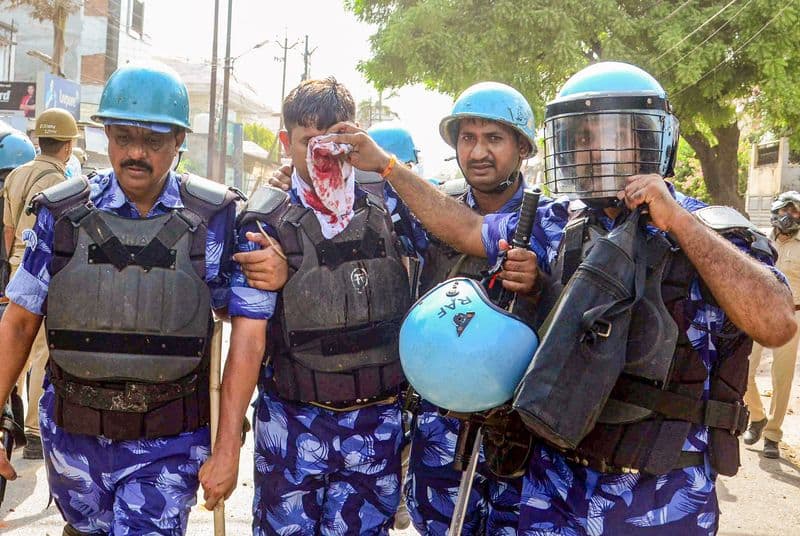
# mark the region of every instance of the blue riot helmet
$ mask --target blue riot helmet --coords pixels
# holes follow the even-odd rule
[[[36,151],[34,145],[26,135],[16,130],[7,130],[0,132],[0,171],[10,171],[34,159],[36,155]]]
[[[165,65],[157,62],[150,62],[141,64],[128,64],[117,69],[107,81],[103,91],[97,113],[91,119],[106,124],[126,124],[148,128],[156,131],[167,132],[173,127],[179,127],[190,131],[189,114],[189,100],[187,88],[176,72]]]
[[[509,401],[525,372],[538,345],[538,338],[535,332],[517,317],[491,303],[479,282],[466,278],[455,278],[446,281],[433,288],[415,303],[406,315],[400,330],[399,349],[402,367],[409,382],[423,398],[444,409],[459,412],[476,412],[491,409]]]
[[[535,149],[534,116],[531,107],[523,95],[515,89],[507,85],[495,82],[482,82],[473,85],[464,91],[456,100],[450,115],[442,119],[439,129],[441,137],[451,147],[456,148],[458,132],[458,123],[461,118],[480,118],[503,123],[515,130],[531,146],[531,155]]]
[[[546,105],[545,122],[545,174],[547,183],[553,193],[583,200],[612,199],[624,188],[628,176],[640,174],[656,173],[666,177],[672,176],[679,137],[679,122],[673,114],[665,90],[651,75],[636,66],[618,62],[601,62],[583,69],[568,80],[555,99]]]
[[[396,123],[392,122],[387,122],[374,125],[366,131],[378,145],[386,151],[395,155],[403,164],[418,163],[418,150],[415,146],[411,134],[407,129]]]
[[[512,87],[496,82],[481,82],[466,89],[456,100],[450,115],[442,119],[439,128],[440,135],[447,144],[457,150],[459,123],[462,119],[475,118],[498,122],[511,128],[528,145],[528,156],[535,154],[534,116],[531,108],[524,96]],[[514,183],[518,175],[519,167],[495,188],[496,193],[502,192]],[[467,176],[462,167],[462,173]],[[460,168],[462,163],[458,162]]]

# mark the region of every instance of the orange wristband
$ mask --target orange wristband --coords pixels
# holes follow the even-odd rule
[[[380,174],[381,177],[385,179],[391,172],[397,162],[397,158],[393,155],[391,155],[390,159],[387,165],[384,169]]]

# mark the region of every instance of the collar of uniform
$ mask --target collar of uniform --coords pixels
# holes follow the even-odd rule
[[[60,172],[63,173],[66,171],[66,166],[64,162],[62,162],[56,158],[48,155],[40,154],[35,157],[35,161],[44,162],[52,164],[57,167]]]
[[[113,171],[105,178],[108,182],[100,197],[95,203],[99,208],[118,209],[127,204],[133,209],[135,208],[134,204],[129,200],[119,184],[114,172]],[[151,213],[158,207],[165,211],[184,208],[180,195],[180,190],[177,176],[174,172],[170,171],[165,181],[165,185],[153,206]],[[101,183],[105,179],[101,178]]]
[[[778,238],[777,233],[775,228],[773,227],[769,234],[769,238],[774,241],[778,243]],[[800,230],[799,232],[795,232],[791,237],[790,239],[796,240],[800,241]],[[787,242],[789,241],[788,239]]]
[[[518,210],[521,204],[525,186],[526,186],[524,178],[520,171],[518,178],[519,180],[515,181],[517,189],[514,194],[496,213],[508,213]],[[478,208],[477,203],[474,197],[472,187],[468,186],[466,199],[466,203],[470,208],[474,209]]]

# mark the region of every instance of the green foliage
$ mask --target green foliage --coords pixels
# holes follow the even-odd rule
[[[800,142],[800,95],[800,3],[793,0],[780,3],[769,0],[722,0],[666,2],[659,0],[405,0],[346,0],[345,4],[359,19],[377,26],[377,32],[371,37],[372,58],[359,64],[363,73],[379,89],[419,83],[453,96],[479,80],[494,80],[512,85],[527,97],[541,121],[543,108],[567,78],[594,60],[618,60],[637,64],[655,76],[667,89],[684,132],[708,170],[723,168],[708,164],[734,153],[715,148],[737,143],[736,117],[744,112],[758,118],[762,125],[779,134],[787,133]]]
[[[11,8],[23,6],[30,8],[31,16],[38,21],[54,21],[59,15],[59,10],[63,10],[67,13],[73,13],[77,11],[83,3],[81,0],[0,0],[0,5],[4,4]]]
[[[704,181],[700,164],[695,152],[685,140],[681,139],[679,146],[675,169],[675,176],[669,180],[675,185],[678,191],[690,196],[706,202],[710,202],[710,198]]]
[[[257,123],[246,123],[244,126],[243,136],[246,141],[252,141],[269,152],[272,148],[276,138],[275,134],[267,128]]]
[[[179,163],[176,170],[178,174],[189,173],[203,176],[206,172],[205,166],[199,165],[190,159],[184,154]]]

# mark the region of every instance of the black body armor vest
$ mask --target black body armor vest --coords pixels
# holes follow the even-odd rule
[[[633,306],[624,368],[602,410],[595,426],[567,456],[575,462],[603,472],[641,471],[658,475],[677,468],[704,464],[702,453],[681,452],[693,424],[709,426],[709,457],[714,469],[724,475],[735,475],[739,466],[738,437],[747,426],[748,412],[742,401],[747,384],[748,358],[753,341],[727,318],[720,331],[709,333],[718,355],[710,375],[709,400],[702,400],[707,374],[706,366],[686,335],[696,313],[695,305],[688,299],[690,284],[698,274],[683,252],[663,236],[649,236],[645,257],[647,276],[644,297]],[[589,218],[580,218],[568,224],[547,294],[556,296],[588,251],[594,239],[604,235],[604,229]],[[721,234],[735,234],[765,254],[772,254],[768,241],[737,213],[729,214],[726,207],[708,207],[696,212],[702,221]],[[715,303],[706,288],[703,293],[707,302]]]
[[[383,202],[382,183],[366,184],[358,183],[368,194],[356,200],[354,216],[346,229],[331,239],[325,239],[313,210],[291,203],[287,194],[274,188],[263,188],[255,192],[239,218],[239,226],[255,221],[263,221],[275,230],[289,262],[290,278],[282,290],[273,319],[269,324],[267,352],[274,370],[273,382],[278,394],[287,400],[314,403],[338,409],[367,404],[396,394],[404,379],[398,355],[398,334],[401,319],[411,304],[411,295],[408,276],[403,264],[390,216]]]
[[[211,295],[204,278],[208,221],[238,197],[224,186],[199,177],[185,176],[180,178],[180,189],[185,208],[148,219],[127,219],[96,208],[89,200],[89,184],[83,179],[70,180],[46,190],[32,200],[33,207],[48,207],[55,220],[53,257],[50,265],[51,281],[47,302],[45,326],[50,350],[50,376],[57,395],[55,422],[71,432],[121,439],[153,438],[189,431],[209,423],[208,368],[211,315]]]

